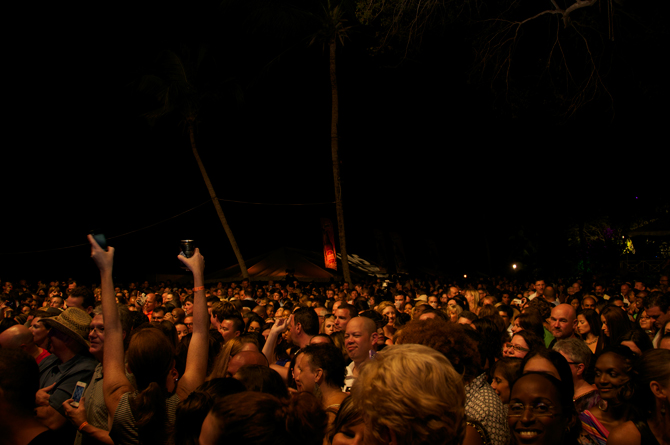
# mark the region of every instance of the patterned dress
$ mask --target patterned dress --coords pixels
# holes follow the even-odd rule
[[[467,417],[480,423],[486,432],[492,445],[504,445],[508,444],[510,437],[510,433],[506,414],[501,400],[487,381],[485,373],[476,378],[469,384],[465,386],[465,394],[466,398],[465,409],[465,413]]]

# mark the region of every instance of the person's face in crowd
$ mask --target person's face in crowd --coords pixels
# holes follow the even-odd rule
[[[641,328],[645,330],[652,330],[653,328],[653,322],[651,318],[647,315],[646,311],[643,311],[639,316],[639,323]]]
[[[435,309],[439,308],[438,307],[438,298],[434,296],[429,296],[428,299],[428,304],[434,308]]]
[[[662,325],[663,327],[667,321],[670,321],[670,309],[667,314],[662,311],[659,306],[653,306],[646,310],[647,315],[650,317],[654,324],[657,329],[661,329]]]
[[[510,319],[506,311],[499,311],[498,313],[504,321],[505,323],[505,327],[507,328],[510,324]]]
[[[4,292],[7,293],[11,292],[13,288],[13,286],[11,282],[5,282],[4,286],[3,287]]]
[[[588,322],[584,316],[584,315],[580,314],[579,316],[578,314],[578,325],[577,330],[580,335],[584,336],[588,334],[591,330],[591,328]]]
[[[504,377],[497,371],[494,374],[492,381],[491,386],[500,398],[503,404],[509,403],[510,395],[510,388],[509,381]]]
[[[601,328],[601,332],[608,337],[610,336],[610,333],[607,325],[607,321],[604,315],[601,315],[601,320],[602,324]]]
[[[449,288],[449,298],[453,298],[457,296],[459,293],[459,291],[457,287],[452,286],[452,287]]]
[[[305,354],[301,354],[296,361],[296,364],[294,370],[297,369],[294,373],[297,390],[300,392],[304,391],[307,392],[314,393],[318,375],[313,370],[309,363],[309,357]]]
[[[450,310],[448,311],[449,321],[453,323],[457,323],[459,318],[459,316],[458,312],[454,309],[455,310]]]
[[[282,296],[281,292],[277,291],[276,291],[272,293],[272,299],[276,301],[280,300]]]
[[[256,321],[252,321],[249,326],[248,331],[248,332],[253,333],[259,333],[259,335],[262,331],[262,326]]]
[[[629,285],[626,283],[625,283],[621,285],[621,294],[625,296],[627,296],[631,289]]]
[[[595,288],[595,292],[596,296],[600,297],[604,295],[604,290],[603,286],[599,285],[598,284]]]
[[[590,309],[595,310],[596,308],[596,303],[594,299],[589,297],[586,297],[582,302],[582,309],[586,310]]]
[[[404,307],[404,308],[403,312],[406,314],[411,316],[411,312],[413,307],[411,303],[406,303]]]
[[[335,319],[335,329],[334,327],[335,332],[345,331],[347,325],[351,319],[351,315],[349,309],[338,309],[334,311]]]
[[[334,332],[335,322],[335,318],[333,316],[326,318],[324,325],[324,334],[329,335],[333,333]]]
[[[536,295],[538,296],[543,294],[544,291],[546,286],[545,282],[542,280],[538,280],[540,281],[536,281],[535,286]]]
[[[90,344],[89,352],[96,358],[101,357],[103,349],[104,343],[104,332],[105,334],[103,319],[103,315],[95,315],[92,320],[90,324],[89,332],[88,337]]]
[[[621,300],[614,300],[612,304],[621,308],[624,308],[624,302]]]
[[[224,343],[230,339],[239,336],[240,332],[234,330],[234,323],[232,320],[228,320],[224,319],[221,324],[219,331],[223,337]]]
[[[568,296],[571,296],[575,294],[575,289],[573,287],[569,287],[568,286],[567,291]]]
[[[193,331],[193,317],[191,316],[186,316],[184,320],[184,324],[185,324],[188,330],[188,333],[192,333]]]
[[[183,307],[182,308],[187,316],[191,316],[193,312],[193,303],[190,301],[186,301],[183,305]]]
[[[177,335],[178,333],[178,339],[180,340],[189,333],[188,328],[188,327],[183,324],[180,324],[176,325]]]
[[[523,329],[520,325],[520,321],[518,318],[514,320],[512,327],[512,329],[511,329],[514,334],[518,332],[523,330]]]
[[[154,311],[154,313],[152,315],[152,321],[160,322],[164,320],[165,318],[165,313],[162,309],[161,311]]]
[[[360,317],[356,317],[347,324],[345,334],[345,346],[348,352],[350,358],[354,361],[362,362],[369,357],[369,351],[372,349],[378,334],[375,332],[368,332],[365,328],[363,321],[365,321]]]
[[[506,343],[503,347],[503,355],[506,357],[511,357],[524,358],[528,353],[530,349],[526,342],[522,337],[518,335],[514,335],[511,341]]]
[[[550,445],[563,443],[563,435],[570,419],[565,419],[562,414],[559,391],[542,376],[532,374],[522,376],[513,387],[511,394],[508,415],[508,425],[518,444],[537,444]]]
[[[580,300],[577,298],[575,298],[570,301],[570,305],[574,308],[575,308],[576,311],[579,310],[580,304]]]
[[[319,326],[320,325],[324,322],[327,312],[327,310],[326,309],[321,307],[322,308],[316,308],[315,311],[317,314],[319,322]]]
[[[440,303],[443,307],[444,306],[448,304],[449,297],[448,292],[444,292],[440,294]]]
[[[504,304],[509,305],[511,304],[511,295],[507,293],[504,293],[501,298],[501,302]]]
[[[364,445],[364,435],[365,425],[362,420],[357,423],[351,423],[343,426],[333,437],[332,445]]]
[[[172,312],[166,312],[163,317],[164,322],[165,321],[169,321],[173,323],[175,322],[174,318],[172,314]]]
[[[402,311],[403,304],[405,301],[405,300],[404,296],[400,295],[395,295],[394,299],[396,308],[400,311],[401,309]]]
[[[50,307],[55,308],[63,308],[63,299],[60,297],[52,297]]]
[[[577,322],[574,309],[567,305],[560,305],[552,309],[550,321],[551,331],[555,338],[560,339],[565,339],[572,336],[577,325]]]
[[[390,326],[394,326],[396,319],[396,311],[394,307],[389,306],[383,310],[382,315],[387,316],[388,318],[388,325]]]
[[[602,399],[610,403],[618,401],[620,392],[629,381],[630,379],[626,371],[626,363],[623,357],[615,353],[604,353],[597,359],[595,367],[595,377],[594,382]]]
[[[42,322],[40,317],[35,317],[32,321],[29,328],[33,335],[34,342],[38,345],[42,343],[47,337],[49,331]]]

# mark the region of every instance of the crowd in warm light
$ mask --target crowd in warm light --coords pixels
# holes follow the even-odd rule
[[[670,437],[670,297],[667,274],[652,281],[593,278],[589,281],[540,278],[527,282],[505,277],[443,279],[361,277],[353,283],[306,283],[289,277],[275,282],[205,282],[203,257],[198,250],[191,258],[179,257],[193,275],[188,285],[165,282],[113,283],[114,250],[104,251],[92,240],[92,257],[101,272],[100,284],[85,286],[72,279],[48,284],[3,281],[0,330],[0,405],[9,415],[0,418],[0,426],[12,443],[26,444],[35,438],[59,443],[316,444],[582,444],[634,444],[667,443]],[[71,400],[77,384],[85,388],[78,406]]]

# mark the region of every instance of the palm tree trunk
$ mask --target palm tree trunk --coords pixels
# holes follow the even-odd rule
[[[243,277],[249,280],[249,275],[243,258],[235,239],[231,229],[228,224],[220,204],[198,152],[195,143],[193,123],[192,121],[188,121],[189,134],[192,150],[197,162],[209,193],[223,227],[227,235],[239,264]]]
[[[350,275],[346,245],[344,219],[342,201],[342,193],[340,179],[338,148],[339,139],[338,132],[338,120],[339,116],[338,105],[338,93],[336,73],[336,36],[332,36],[329,43],[330,55],[330,75],[332,99],[331,120],[331,150],[333,169],[334,184],[338,225],[338,231],[342,264],[343,277],[345,282],[352,284]]]

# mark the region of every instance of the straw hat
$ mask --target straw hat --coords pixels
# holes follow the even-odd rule
[[[88,348],[91,346],[87,339],[89,331],[89,327],[92,319],[85,311],[75,307],[68,308],[56,317],[42,319],[43,323],[76,340],[82,345]]]

